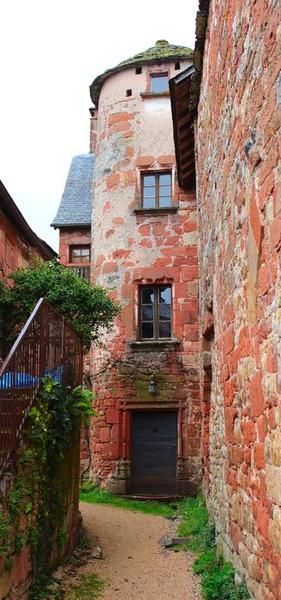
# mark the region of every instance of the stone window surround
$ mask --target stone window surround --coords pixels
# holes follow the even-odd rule
[[[147,277],[135,278],[132,284],[133,286],[133,301],[134,323],[135,338],[128,341],[128,346],[134,350],[141,350],[145,349],[158,351],[161,348],[171,349],[171,347],[175,347],[180,345],[181,341],[174,336],[173,328],[173,324],[175,316],[175,303],[176,299],[175,290],[175,281],[170,277],[163,276],[158,278],[151,278]],[[140,339],[139,306],[140,287],[147,285],[156,286],[164,285],[166,284],[171,286],[172,300],[172,327],[171,338],[155,339],[146,339],[144,340]]]
[[[172,204],[172,187],[173,183],[172,178],[172,172],[169,168],[165,171],[160,170],[145,172],[141,172],[141,208],[144,210],[150,210],[161,209],[170,208]],[[154,177],[154,183],[149,187],[154,189],[154,199],[155,207],[150,207],[144,206],[145,196],[145,191],[147,187],[145,183],[145,177]],[[165,175],[169,176],[169,181],[168,185],[164,184],[166,188],[169,188],[169,194],[165,197],[169,199],[169,206],[160,206],[161,194],[161,183],[160,178],[163,174],[164,177]]]
[[[145,342],[172,340],[173,324],[173,308],[172,287],[170,283],[158,283],[156,284],[145,284],[139,285],[138,310],[138,339]],[[149,303],[143,301],[142,292],[145,288],[149,288],[153,289],[153,302]],[[155,335],[151,337],[146,337],[142,335],[142,326],[149,323],[153,324],[152,330]],[[165,301],[161,304],[159,291],[161,287],[165,288],[169,290],[170,302]],[[169,314],[167,321],[161,319],[161,313],[160,308],[162,304],[166,305],[170,307]],[[160,337],[160,332],[161,324],[164,324],[169,322],[170,335]],[[151,305],[152,313],[150,318],[148,321],[142,317],[142,308],[145,307],[149,308]]]
[[[158,163],[156,159],[152,164],[148,165],[144,165],[136,168],[136,180],[135,203],[135,207],[133,211],[134,214],[146,214],[151,215],[160,214],[173,213],[178,211],[178,199],[175,191],[176,185],[176,168],[175,164],[168,163],[164,165]],[[172,179],[171,186],[172,189],[171,204],[169,207],[154,208],[144,208],[142,205],[142,176],[149,173],[154,174],[159,174],[163,173],[171,172]]]
[[[162,66],[160,65],[154,65],[146,67],[146,84],[145,91],[140,93],[142,99],[148,98],[161,97],[169,97],[170,95],[169,89],[163,92],[151,92],[151,75],[162,75],[167,74],[168,78],[168,82],[171,77],[171,64],[167,64]]]

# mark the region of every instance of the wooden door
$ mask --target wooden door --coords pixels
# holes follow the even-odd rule
[[[135,411],[132,416],[133,421],[132,426],[132,493],[136,495],[155,496],[171,496],[176,494],[176,471],[177,449],[177,411],[171,411],[167,412],[161,411],[145,412]]]

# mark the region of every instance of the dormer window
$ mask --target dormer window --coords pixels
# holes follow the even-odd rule
[[[161,93],[168,92],[169,88],[168,79],[168,73],[158,73],[154,74],[154,73],[150,75],[150,92],[153,93]]]

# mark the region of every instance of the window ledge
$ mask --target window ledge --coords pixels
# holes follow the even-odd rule
[[[132,350],[145,350],[156,351],[163,348],[174,348],[180,345],[181,341],[176,338],[171,339],[155,340],[131,340],[127,343]]]
[[[161,92],[154,92],[148,91],[150,92],[141,92],[140,95],[143,99],[150,98],[155,98],[168,97],[170,96],[170,92],[169,91]]]
[[[171,213],[176,213],[178,210],[178,206],[169,206],[171,207],[155,208],[140,208],[134,209],[133,213],[136,214],[140,214],[157,215]]]

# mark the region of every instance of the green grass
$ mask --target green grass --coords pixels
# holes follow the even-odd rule
[[[100,597],[105,585],[95,574],[91,573],[82,575],[78,584],[73,586],[73,591],[67,593],[66,600],[93,600]]]
[[[190,540],[184,545],[186,549],[193,551],[197,556],[193,568],[195,574],[201,575],[203,594],[204,600],[248,600],[250,597],[245,584],[238,586],[235,585],[235,571],[231,564],[224,561],[223,557],[216,552],[216,542],[215,527],[209,520],[208,514],[202,495],[197,497],[184,500],[180,506],[180,510],[182,518],[178,530],[179,536],[189,536]]]
[[[163,517],[172,516],[176,513],[178,504],[172,504],[161,502],[129,499],[113,495],[107,491],[96,487],[91,484],[87,483],[81,487],[80,497],[81,501],[96,504],[103,504],[134,511],[139,511],[147,514],[151,514],[163,516]]]

